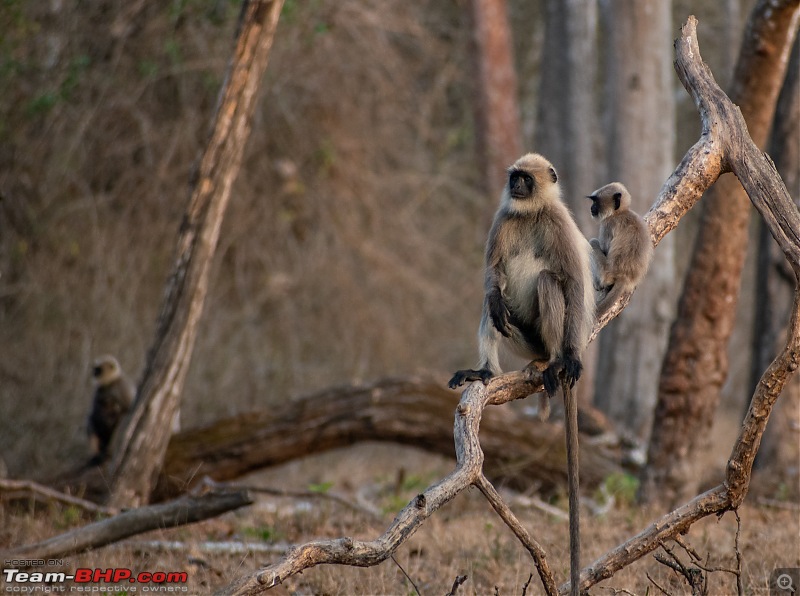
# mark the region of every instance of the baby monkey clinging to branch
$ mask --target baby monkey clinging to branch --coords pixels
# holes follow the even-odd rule
[[[615,181],[600,188],[587,197],[592,200],[591,211],[592,216],[600,220],[599,238],[593,238],[590,242],[592,249],[592,275],[595,288],[598,292],[597,313],[602,314],[625,292],[632,292],[647,272],[653,252],[653,246],[648,228],[642,217],[630,209],[631,197],[625,186]]]

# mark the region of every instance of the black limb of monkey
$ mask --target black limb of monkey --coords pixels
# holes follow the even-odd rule
[[[456,372],[447,384],[450,389],[455,389],[467,382],[477,381],[481,381],[484,385],[488,384],[489,380],[495,376],[490,370],[486,369],[475,370],[473,369],[464,369]]]

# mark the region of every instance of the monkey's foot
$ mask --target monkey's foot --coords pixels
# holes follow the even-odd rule
[[[580,377],[582,372],[582,364],[580,360],[570,355],[566,355],[560,361],[562,374],[565,381],[571,389]]]
[[[561,369],[561,363],[557,361],[546,368],[542,373],[543,382],[545,390],[548,396],[552,397],[556,394],[558,387],[558,376]]]
[[[471,369],[464,369],[456,372],[447,384],[449,388],[454,389],[468,382],[480,380],[485,386],[494,375],[490,370],[486,369],[475,370]]]

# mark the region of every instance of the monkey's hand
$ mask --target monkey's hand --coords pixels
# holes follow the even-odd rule
[[[593,238],[590,240],[590,244],[592,248],[604,254],[607,254],[602,250],[600,242],[597,238]]]
[[[474,369],[465,369],[456,372],[448,383],[449,389],[454,389],[462,385],[466,382],[480,380],[485,386],[494,375],[489,369],[472,370]]]
[[[563,379],[566,381],[571,389],[575,384],[581,375],[583,366],[580,360],[571,352],[567,352],[561,359],[561,371],[563,375]]]
[[[490,317],[495,328],[505,337],[511,337],[513,332],[513,328],[509,321],[511,314],[499,290],[491,291],[488,297],[488,305]]]

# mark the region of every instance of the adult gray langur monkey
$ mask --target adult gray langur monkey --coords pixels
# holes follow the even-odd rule
[[[536,364],[545,363],[543,379],[546,392],[551,397],[556,391],[560,378],[565,400],[570,516],[571,591],[577,595],[580,566],[578,482],[577,406],[571,390],[583,371],[581,358],[594,322],[595,306],[588,243],[561,199],[557,173],[551,163],[539,154],[529,153],[519,158],[508,170],[508,182],[503,191],[500,206],[495,216],[486,245],[485,297],[479,331],[480,362],[478,369],[458,370],[448,383],[452,389],[475,379],[486,383],[501,372],[497,350],[502,342],[519,355],[532,360],[524,369],[529,375],[537,371]]]
[[[594,287],[598,294],[597,313],[602,314],[625,292],[632,292],[647,272],[653,253],[653,246],[650,234],[646,224],[641,216],[630,209],[631,197],[625,186],[618,182],[613,182],[598,189],[586,198],[592,199],[591,212],[593,217],[600,220],[598,238],[591,238],[591,262]]]

